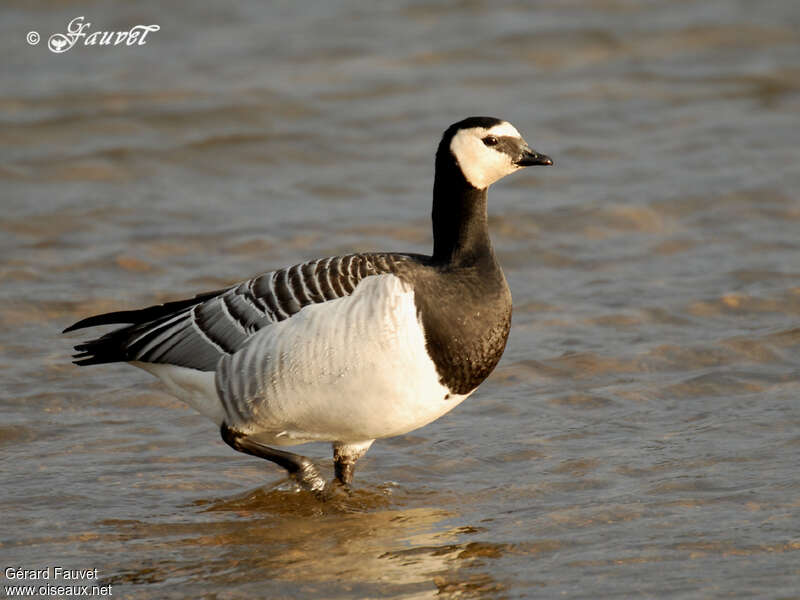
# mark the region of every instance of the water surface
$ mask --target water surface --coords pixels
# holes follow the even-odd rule
[[[3,5],[0,83],[0,362],[2,377],[0,563],[5,566],[97,568],[116,596],[142,598],[555,598],[797,598],[800,587],[800,407],[800,137],[800,11],[793,0],[759,3],[730,1],[402,2],[379,8],[358,2],[193,4],[191,11],[150,1],[116,4],[43,1]],[[508,118],[557,166],[515,174],[490,190],[492,238],[514,294],[514,319],[507,351],[496,372],[467,402],[435,423],[403,437],[378,442],[359,464],[353,498],[324,504],[291,488],[275,466],[230,451],[210,423],[164,393],[147,375],[121,364],[81,370],[69,363],[70,345],[84,336],[61,337],[58,331],[83,316],[181,298],[284,265],[353,250],[428,251],[433,152],[446,125],[474,113]],[[101,30],[156,23],[162,27],[141,47],[77,47],[59,56],[24,42],[27,31],[57,32],[78,14]],[[321,444],[304,448],[330,473],[329,449]]]

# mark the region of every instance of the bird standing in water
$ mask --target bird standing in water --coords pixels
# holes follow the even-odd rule
[[[459,405],[493,371],[503,353],[510,327],[512,305],[510,291],[490,243],[487,216],[487,191],[492,182],[530,165],[553,165],[550,158],[531,149],[511,123],[491,117],[470,117],[447,128],[437,150],[432,213],[433,255],[382,252],[354,254],[321,259],[266,273],[231,287],[148,308],[91,316],[69,327],[64,332],[101,325],[127,324],[98,338],[76,346],[76,365],[128,362],[152,373],[175,395],[218,424],[223,440],[236,450],[280,464],[305,488],[320,493],[327,488],[312,460],[279,448],[309,442],[332,441],[336,483],[350,485],[355,464],[376,439],[400,435],[428,424]]]

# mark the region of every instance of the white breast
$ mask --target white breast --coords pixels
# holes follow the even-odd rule
[[[443,385],[426,350],[424,332],[417,316],[413,290],[394,275],[380,275],[364,279],[350,296],[306,307],[291,318],[261,330],[236,354],[222,359],[217,369],[216,384],[227,424],[278,446],[317,440],[360,441],[403,434],[431,422],[457,405],[467,395],[454,395]]]

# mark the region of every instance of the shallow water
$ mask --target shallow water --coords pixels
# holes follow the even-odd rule
[[[607,0],[546,3],[404,2],[381,8],[350,1],[324,4],[240,2],[185,11],[160,3],[45,2],[5,2],[0,23],[5,64],[0,73],[0,366],[2,378],[0,563],[5,566],[95,568],[117,597],[151,598],[710,597],[800,598],[800,406],[800,134],[800,11],[795,0],[647,2]],[[492,237],[516,299],[509,348],[495,373],[467,402],[435,423],[408,435],[378,442],[359,464],[354,495],[324,504],[291,489],[278,469],[225,447],[213,426],[164,393],[146,374],[122,365],[80,369],[69,363],[70,345],[84,336],[57,333],[82,316],[184,297],[297,261],[354,250],[428,251],[432,156],[443,128],[470,114],[491,114],[512,120],[535,148],[555,158],[555,168],[526,170],[494,186],[490,195]],[[142,47],[77,47],[59,56],[25,43],[26,31],[56,32],[80,14],[98,30],[156,23],[162,27]],[[330,473],[329,449],[323,445],[304,448]]]

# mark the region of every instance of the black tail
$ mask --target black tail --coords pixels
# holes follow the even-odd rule
[[[96,315],[83,319],[63,330],[62,334],[89,327],[113,324],[128,324],[127,326],[116,329],[98,338],[84,342],[75,346],[74,363],[82,366],[134,360],[130,340],[140,331],[145,331],[171,318],[180,312],[224,293],[228,288],[197,295],[193,298],[161,304],[137,310],[120,311]]]

